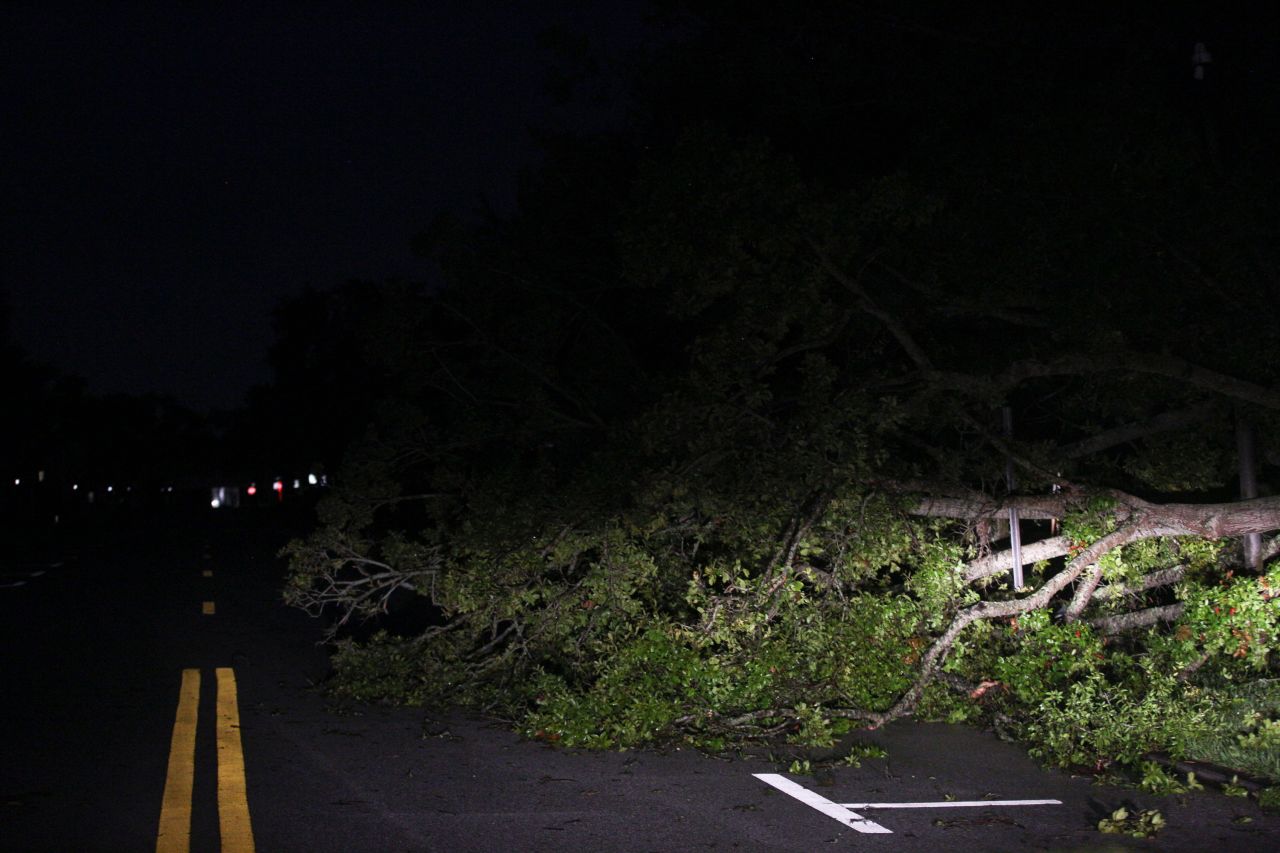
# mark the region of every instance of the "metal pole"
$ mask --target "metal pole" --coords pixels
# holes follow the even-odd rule
[[[1257,497],[1255,441],[1252,425],[1244,414],[1237,409],[1236,416],[1236,431],[1238,455],[1240,498],[1245,500]],[[1243,537],[1243,553],[1245,564],[1255,572],[1261,572],[1261,533],[1250,533]]]
[[[1012,506],[1008,509],[1012,560],[1012,568],[1013,586],[1016,591],[1024,586],[1023,567],[1021,556],[1021,540],[1018,509]],[[1016,486],[1012,456],[1006,454],[1006,469],[1005,474],[1007,489],[1011,496]],[[1012,438],[1013,428],[1012,408],[1007,406],[1002,409],[1004,435],[1007,440]]]

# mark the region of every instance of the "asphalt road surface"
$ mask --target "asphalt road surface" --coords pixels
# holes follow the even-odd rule
[[[406,709],[364,708],[335,713],[313,686],[327,671],[316,622],[279,604],[281,568],[273,553],[287,535],[270,512],[219,512],[193,519],[121,520],[91,539],[13,550],[0,563],[0,629],[3,633],[0,747],[0,849],[10,851],[262,850],[349,853],[407,851],[771,851],[1280,850],[1280,817],[1264,814],[1252,802],[1207,791],[1183,797],[1154,797],[1040,769],[1016,747],[977,730],[906,722],[870,735],[889,755],[821,778],[791,775],[765,758],[718,759],[689,751],[588,753],[523,741],[498,725],[459,714],[430,716]],[[1160,809],[1169,824],[1154,841],[1104,836],[1095,829],[1100,816],[1123,805]]]

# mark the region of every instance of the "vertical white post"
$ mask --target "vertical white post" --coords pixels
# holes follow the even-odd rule
[[[1249,499],[1257,497],[1257,483],[1254,433],[1250,422],[1238,409],[1235,417],[1238,455],[1240,499]],[[1243,553],[1245,565],[1255,572],[1261,572],[1261,533],[1250,533],[1243,537]]]
[[[1018,509],[1011,506],[1009,510],[1009,520],[1012,561],[1012,570],[1013,586],[1015,590],[1019,589],[1024,585],[1023,566],[1021,556],[1021,540]],[[1002,411],[1003,419],[1003,429],[1006,440],[1011,440],[1013,432],[1013,420],[1011,407],[1005,406]],[[1006,483],[1008,492],[1011,496],[1016,486],[1012,456],[1006,454]]]

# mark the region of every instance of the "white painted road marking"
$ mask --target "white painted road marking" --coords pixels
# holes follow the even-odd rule
[[[864,817],[853,810],[949,808],[968,807],[995,807],[1061,805],[1061,801],[1056,799],[1022,800],[939,801],[929,802],[843,803],[836,803],[778,774],[752,774],[757,778],[803,803],[861,833],[892,833],[892,831]]]
[[[1062,801],[1054,799],[1042,799],[1040,800],[994,800],[960,801],[912,802],[888,803],[851,803],[839,804],[849,809],[896,809],[999,806],[1004,807],[1015,806],[1062,805]]]
[[[831,801],[778,774],[752,774],[757,778],[805,804],[861,833],[875,833],[886,834],[892,831],[852,811],[846,807]]]

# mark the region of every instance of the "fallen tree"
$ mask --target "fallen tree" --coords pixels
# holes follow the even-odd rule
[[[714,747],[734,738],[783,736],[811,744],[912,714],[948,720],[1001,720],[1059,764],[1135,761],[1155,748],[1177,755],[1191,734],[1220,722],[1210,698],[1276,673],[1279,496],[1233,499],[1252,478],[1264,492],[1275,471],[1245,461],[1277,458],[1280,394],[1274,384],[1271,313],[1243,272],[1200,289],[1154,239],[1126,228],[1170,182],[1144,174],[1092,186],[1087,222],[1066,210],[1032,221],[1017,214],[1112,169],[1050,145],[1034,182],[984,174],[1005,192],[999,211],[979,204],[991,187],[883,176],[833,190],[763,143],[704,130],[686,134],[606,194],[576,156],[560,163],[527,216],[464,236],[436,256],[457,282],[434,291],[399,288],[367,318],[369,368],[391,392],[322,510],[323,530],[291,546],[290,601],[314,613],[333,613],[337,694],[361,700],[466,704],[510,720],[533,737],[600,747],[683,739]],[[345,630],[382,612],[400,595],[429,601],[430,623],[357,643]],[[1194,246],[1200,268],[1226,269],[1246,248],[1202,239],[1182,229],[1182,256]],[[1269,536],[1249,559],[1239,546],[1252,533]],[[1015,534],[1026,580],[1012,588]],[[1168,211],[1160,227],[1184,228]],[[1256,434],[1257,454],[1237,441]]]

